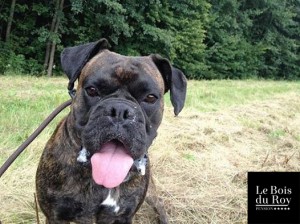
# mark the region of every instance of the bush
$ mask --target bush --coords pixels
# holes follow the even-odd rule
[[[36,60],[32,58],[26,59],[25,55],[21,54],[17,54],[9,49],[8,47],[3,44],[1,45],[4,46],[0,51],[0,74],[24,74],[37,75],[41,74],[42,69],[42,65]]]

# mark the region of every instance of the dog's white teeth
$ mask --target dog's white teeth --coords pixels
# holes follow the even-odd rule
[[[86,148],[83,147],[79,153],[78,158],[77,156],[77,161],[83,163],[87,162],[88,161],[87,157],[89,153],[88,152],[86,149]]]

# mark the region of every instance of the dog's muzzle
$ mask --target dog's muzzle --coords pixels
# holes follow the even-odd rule
[[[100,101],[91,111],[88,121],[83,130],[82,139],[82,149],[78,152],[77,161],[83,164],[90,164],[94,181],[99,185],[109,188],[113,188],[118,186],[129,178],[135,173],[141,175],[145,175],[146,171],[147,159],[145,143],[146,130],[145,125],[145,119],[142,111],[137,104],[128,100],[116,98],[111,98]]]

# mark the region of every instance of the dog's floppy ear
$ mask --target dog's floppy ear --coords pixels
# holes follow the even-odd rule
[[[170,62],[166,59],[165,59],[158,55],[151,55],[151,57],[157,67],[162,75],[164,79],[165,83],[165,94],[169,89],[170,91],[170,97],[172,104],[174,108],[174,112],[175,116],[177,116],[183,108],[185,103],[187,86],[187,81],[185,76],[182,71],[170,65]]]
[[[105,39],[101,39],[98,41],[94,42],[72,47],[65,48],[61,54],[61,63],[63,71],[65,72],[69,79],[68,90],[73,90],[75,81],[76,81],[80,74],[82,69],[89,60],[94,56],[102,49],[106,49],[110,46],[107,40]]]

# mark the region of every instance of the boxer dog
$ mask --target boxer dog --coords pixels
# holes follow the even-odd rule
[[[186,93],[186,79],[183,73],[170,65],[169,61],[157,55],[153,55],[142,57],[131,57],[118,54],[108,50],[109,43],[104,38],[99,41],[64,49],[61,55],[61,61],[62,67],[69,79],[68,89],[73,93],[74,83],[78,80],[77,90],[72,103],[70,112],[60,123],[45,147],[40,160],[36,176],[36,186],[39,205],[49,224],[62,224],[72,222],[86,224],[90,223],[105,224],[131,224],[134,215],[144,201],[151,178],[148,149],[156,135],[163,116],[164,104],[163,97],[166,92],[170,90],[170,97],[176,116],[181,111],[184,105]],[[168,223],[166,215],[161,215],[159,223]],[[161,205],[157,209],[159,214],[165,214]]]

